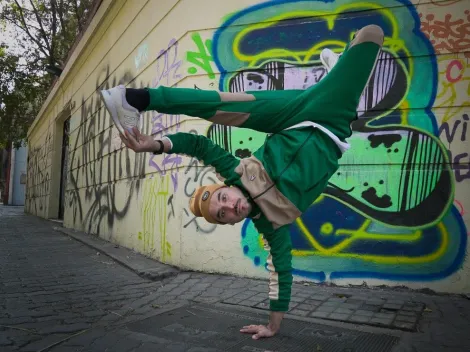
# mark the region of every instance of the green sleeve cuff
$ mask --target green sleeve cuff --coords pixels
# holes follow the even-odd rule
[[[290,300],[270,300],[270,309],[271,311],[286,312],[289,310],[289,306]]]
[[[182,146],[184,146],[184,141],[180,139],[184,139],[184,138],[185,137],[181,138],[183,136],[176,134],[171,134],[163,136],[171,141],[171,149],[169,153],[176,154],[185,154],[181,147]],[[178,140],[179,138],[180,140],[180,142],[178,142]]]

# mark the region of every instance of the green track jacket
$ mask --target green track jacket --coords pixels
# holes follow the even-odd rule
[[[206,165],[212,165],[223,178],[226,185],[239,187],[255,203],[250,216],[257,230],[263,237],[265,249],[269,251],[267,267],[270,273],[269,294],[271,311],[288,311],[291,294],[292,278],[292,248],[289,227],[315,200],[323,191],[329,179],[338,170],[338,160],[341,156],[340,149],[327,135],[318,129],[312,127],[287,130],[268,136],[266,142],[250,157],[240,160],[205,137],[187,133],[178,133],[166,136],[172,143],[171,154],[184,154],[195,157]]]

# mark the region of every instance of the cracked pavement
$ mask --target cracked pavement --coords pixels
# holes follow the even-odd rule
[[[121,265],[119,261],[64,234],[54,230],[56,223],[24,214],[21,207],[0,206],[0,330],[0,351],[193,351],[209,351],[209,349],[191,349],[177,341],[169,343],[147,333],[129,330],[125,327],[181,305],[199,303],[212,305],[221,304],[261,312],[267,319],[267,281],[228,276],[171,270],[160,280],[154,274],[153,281]],[[390,334],[400,339],[392,351],[470,351],[470,299],[456,295],[432,295],[404,289],[371,289],[360,287],[335,287],[302,283],[294,284],[290,311],[286,319],[311,322],[328,326],[339,326],[359,331]]]

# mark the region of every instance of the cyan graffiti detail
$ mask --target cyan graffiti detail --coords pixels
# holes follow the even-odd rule
[[[327,2],[290,0],[266,2],[243,10],[229,17],[215,34],[212,42],[213,58],[221,74],[219,90],[230,92],[264,90],[304,89],[319,82],[326,74],[319,58],[320,51],[326,47],[340,54],[356,30],[368,24],[378,24],[383,28],[386,36],[383,50],[368,88],[364,91],[358,109],[359,120],[352,126],[354,131],[349,141],[352,147],[340,160],[341,166],[322,196],[291,227],[295,273],[322,281],[335,278],[374,277],[396,280],[430,280],[448,276],[460,267],[464,257],[467,239],[465,226],[459,213],[452,204],[454,197],[454,178],[445,147],[439,142],[437,121],[432,111],[438,83],[437,62],[432,44],[420,29],[420,19],[414,7],[408,1],[378,0],[367,2],[344,0]],[[207,134],[211,139],[240,158],[248,157],[264,142],[266,135],[255,131],[212,125]],[[262,266],[267,256],[260,237],[250,220],[243,224],[241,244],[243,252],[256,265]]]

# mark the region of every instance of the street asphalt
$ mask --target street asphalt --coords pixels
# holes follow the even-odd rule
[[[280,334],[272,338],[256,341],[238,331],[241,326],[249,324],[262,324],[267,322],[267,281],[220,275],[181,271],[90,235],[62,228],[61,224],[24,214],[23,207],[0,206],[0,351],[117,351],[158,351],[166,352],[183,351],[198,352],[235,351],[272,352],[277,351],[356,351],[362,352],[409,351],[470,351],[470,300],[464,295],[440,295],[393,288],[341,287],[300,283],[294,283],[290,310],[286,316]]]

